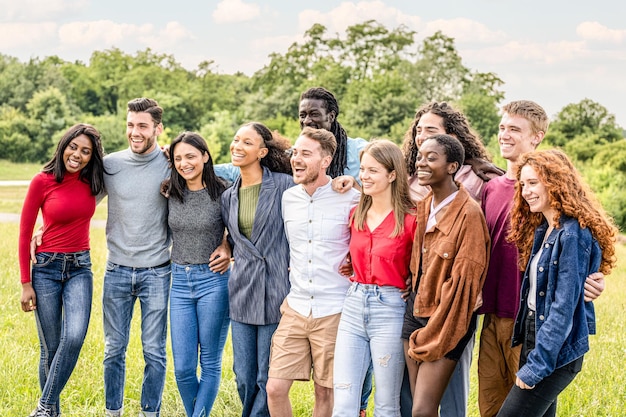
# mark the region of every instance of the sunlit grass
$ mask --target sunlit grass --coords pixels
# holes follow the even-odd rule
[[[591,352],[586,355],[583,371],[559,398],[559,416],[597,416],[614,417],[623,416],[626,409],[626,304],[626,268],[621,261],[616,271],[607,278],[607,289],[596,303],[598,334],[591,339]],[[37,371],[39,351],[34,317],[19,310],[20,287],[16,245],[19,225],[12,223],[0,223],[0,347],[0,416],[25,416],[34,408],[39,394]],[[63,417],[102,416],[104,407],[103,388],[103,338],[101,304],[103,270],[106,257],[104,228],[94,227],[91,235],[94,276],[94,298],[90,328],[76,369],[62,395]],[[125,405],[126,415],[136,415],[138,411],[143,367],[140,342],[139,311],[137,307],[133,320],[131,332],[132,338],[128,351]],[[232,347],[229,337],[224,355],[222,383],[212,416],[240,416],[241,409],[232,372]],[[174,379],[170,345],[168,339],[168,357],[167,380],[163,397],[162,416],[181,417],[185,414]],[[295,416],[310,416],[313,403],[312,383],[296,382],[291,392]],[[469,416],[478,417],[476,390],[476,360],[473,361]],[[620,260],[626,256],[626,247],[620,244],[617,254]],[[373,406],[370,400],[370,414]]]
[[[19,163],[11,162],[7,160],[0,160],[0,180],[30,180],[35,174],[41,170],[43,164],[33,163]]]

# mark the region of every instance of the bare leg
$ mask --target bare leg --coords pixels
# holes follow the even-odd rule
[[[268,399],[268,408],[272,417],[293,417],[292,409],[289,397],[289,392],[294,380],[292,380],[273,378],[269,377],[267,383],[266,388]]]
[[[316,383],[314,384],[315,392],[315,403],[312,417],[331,417],[333,409],[333,388],[324,387]],[[274,417],[273,413],[271,417]]]
[[[415,390],[415,383],[416,383],[419,364],[408,355],[409,345],[409,340],[403,340],[404,348],[405,360],[408,372],[409,378],[411,395],[414,396]]]
[[[441,399],[456,365],[455,361],[445,358],[432,362],[423,362],[419,363],[413,398],[413,406],[412,413],[413,417],[438,417],[439,413],[438,410]]]

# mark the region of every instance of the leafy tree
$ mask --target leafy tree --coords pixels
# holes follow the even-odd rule
[[[0,108],[0,159],[4,159],[16,162],[26,162],[38,160],[39,156],[37,150],[37,146],[31,138],[31,132],[37,131],[37,123],[23,114],[20,110],[6,105]]]
[[[402,136],[390,137],[392,127],[403,124],[407,114],[413,114],[415,107],[414,98],[406,88],[406,84],[403,76],[397,72],[385,74],[377,74],[371,79],[352,82],[344,99],[343,112],[344,116],[340,119],[350,137],[360,136],[368,139],[372,137],[386,137],[398,143],[402,142]],[[405,130],[410,126],[406,123]]]
[[[371,78],[376,74],[392,72],[403,58],[403,51],[414,43],[415,31],[411,31],[402,25],[391,31],[381,24],[372,19],[360,24],[356,24],[347,28],[345,41],[334,43],[338,46],[343,45],[340,57],[342,62],[351,67],[351,78],[355,81]]]
[[[470,72],[463,64],[454,44],[454,39],[445,35],[441,31],[437,31],[434,35],[427,37],[419,48],[417,61],[413,66],[411,77],[413,81],[411,85],[417,92],[417,96],[421,98],[422,102],[433,101],[454,101],[462,95],[464,84],[467,80]]]
[[[57,142],[54,137],[55,133],[64,129],[72,123],[73,117],[65,95],[55,87],[50,87],[46,89],[35,93],[32,98],[26,105],[28,117],[38,122],[38,126],[37,130],[31,133],[35,150],[35,161],[44,162],[52,154]]]
[[[55,56],[47,57],[42,60],[35,58],[30,59],[27,63],[22,64],[15,59],[9,58],[2,55],[0,62],[0,100],[0,104],[7,104],[23,111],[26,110],[26,104],[33,96],[37,91],[45,89],[49,87],[55,87],[61,91],[68,91],[69,84],[60,70],[63,61]]]
[[[470,123],[471,127],[478,133],[484,143],[487,144],[497,137],[498,129],[500,119],[496,102],[496,98],[491,96],[474,93],[469,93],[463,95],[458,102],[459,107],[465,115]]]
[[[199,132],[206,140],[214,162],[215,164],[231,162],[229,146],[240,123],[236,119],[234,115],[227,111],[222,111],[212,114],[213,121],[204,125]]]
[[[128,142],[125,133],[125,118],[122,116],[106,114],[108,115],[87,115],[83,117],[81,121],[92,125],[100,132],[102,144],[106,154],[127,148],[128,146]]]
[[[614,143],[606,143],[602,146],[597,146],[595,155],[593,158],[594,165],[600,167],[610,167],[623,173],[626,174],[626,140],[621,140]],[[622,192],[626,193],[626,188],[624,188]]]
[[[608,165],[600,165],[602,158],[590,164],[584,164],[578,167],[585,179],[598,197],[603,207],[613,218],[622,231],[626,231],[626,191],[626,173],[622,170],[619,171]],[[625,155],[622,149],[622,157]]]
[[[599,150],[603,148],[608,142],[597,134],[581,134],[568,141],[565,140],[560,143],[565,143],[563,148],[567,155],[574,159],[584,162],[593,159],[597,154]],[[565,136],[560,132],[557,132],[552,138],[564,139]]]
[[[576,136],[596,134],[599,139],[610,142],[614,142],[623,138],[623,134],[622,130],[616,123],[614,115],[609,113],[605,107],[589,99],[583,99],[580,103],[569,104],[562,109],[551,123],[550,128],[546,136],[546,141],[556,146],[564,146],[567,142],[573,140]]]

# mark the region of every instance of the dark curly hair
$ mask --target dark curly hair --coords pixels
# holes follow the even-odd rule
[[[470,128],[469,123],[463,114],[445,102],[432,102],[422,106],[417,111],[411,126],[405,135],[402,149],[405,156],[405,160],[406,166],[409,176],[415,175],[416,169],[415,165],[416,161],[418,148],[415,139],[417,126],[422,116],[428,113],[434,114],[443,118],[443,124],[446,134],[455,136],[461,143],[465,151],[465,160],[476,158],[492,161],[485,147],[476,133]]]

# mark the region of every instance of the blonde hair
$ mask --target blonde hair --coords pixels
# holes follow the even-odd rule
[[[520,116],[529,121],[531,125],[532,133],[536,134],[541,131],[547,133],[549,125],[549,119],[544,109],[538,104],[529,100],[520,100],[511,102],[502,107],[502,111],[510,115]]]

